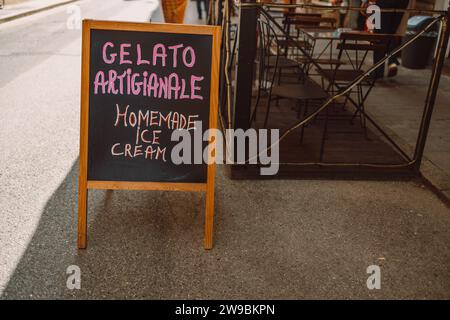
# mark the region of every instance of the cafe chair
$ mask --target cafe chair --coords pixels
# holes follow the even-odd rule
[[[294,70],[293,74],[301,74],[301,65],[296,61],[287,57],[284,53],[282,48],[279,44],[279,40],[278,36],[270,22],[264,19],[264,17],[260,17],[258,24],[258,35],[259,33],[258,41],[259,53],[256,61],[259,65],[260,73],[258,74],[262,77],[259,82],[262,86],[262,90],[267,90],[267,83],[275,81],[281,83],[283,76],[285,70]],[[273,77],[277,74],[277,78]]]
[[[267,128],[273,99],[278,101],[282,99],[294,100],[297,108],[297,119],[306,116],[308,111],[308,103],[313,100],[320,101],[324,100],[328,98],[328,94],[321,86],[305,76],[300,69],[298,76],[294,78],[295,82],[278,82],[274,80],[280,78],[281,69],[277,67],[278,62],[284,57],[281,54],[273,57],[275,63],[275,67],[271,69],[271,63],[268,67],[269,59],[266,57],[271,55],[267,41],[271,41],[274,46],[279,47],[278,40],[278,36],[271,25],[267,21],[260,19],[258,24],[260,32],[259,51],[259,69],[258,76],[259,88],[255,106],[251,117],[251,121],[255,121],[262,91],[267,94],[267,102],[263,127]],[[304,127],[302,128],[301,135],[301,140],[303,137]]]
[[[332,95],[343,90],[361,76],[365,73],[365,69],[372,64],[367,62],[370,53],[377,52],[386,55],[394,42],[399,40],[397,35],[376,34],[365,32],[349,32],[340,34],[340,41],[337,47],[339,51],[337,59],[341,62],[334,67],[326,68],[317,68],[317,72],[322,76],[322,83],[327,92]],[[346,94],[342,105],[345,107],[347,102],[354,106],[355,110],[350,119],[350,123],[353,124],[354,119],[359,116],[361,126],[367,139],[367,129],[365,115],[365,102],[374,86],[377,79],[374,72],[365,77],[365,79],[357,85],[355,89]],[[325,115],[324,133],[323,133],[321,151],[321,159],[322,161],[324,144],[326,139],[329,116],[328,108]],[[328,86],[325,86],[324,81],[328,82]]]
[[[284,36],[280,36],[279,43],[284,49],[286,53],[290,50],[294,52],[294,54],[299,52],[298,48],[301,47],[306,50],[311,50],[311,43],[305,39],[306,33],[308,30],[315,29],[315,30],[322,29],[327,29],[334,30],[336,22],[334,18],[325,18],[320,15],[322,14],[306,13],[286,13],[284,17],[283,24],[284,33],[289,35],[297,40],[288,39]]]

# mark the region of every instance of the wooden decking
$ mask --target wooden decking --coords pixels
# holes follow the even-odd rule
[[[348,106],[344,108],[340,105],[330,106],[328,126],[324,147],[323,158],[320,162],[320,152],[325,120],[323,112],[313,121],[305,127],[303,140],[301,140],[301,129],[293,130],[280,144],[279,150],[280,158],[280,168],[277,176],[261,176],[258,165],[235,166],[231,167],[230,176],[235,179],[249,179],[280,178],[284,179],[309,178],[318,178],[385,179],[405,177],[410,177],[413,172],[410,168],[403,166],[407,161],[389,144],[375,128],[367,124],[367,131],[364,130],[358,116],[350,123],[354,109]],[[292,126],[301,121],[297,117],[297,110],[293,101],[285,100],[280,100],[278,106],[273,101],[269,118],[268,128],[280,129],[280,135]],[[262,100],[259,105],[256,120],[253,124],[253,128],[263,128],[264,119],[267,105],[266,100]],[[319,103],[309,104],[309,114],[317,109]]]

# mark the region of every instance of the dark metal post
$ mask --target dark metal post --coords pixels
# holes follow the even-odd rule
[[[439,39],[438,48],[438,53],[433,67],[431,79],[428,91],[423,115],[420,127],[414,155],[414,170],[419,173],[422,160],[430,125],[432,115],[435,103],[441,75],[445,58],[445,56],[449,40],[450,30],[449,26],[450,18],[450,6],[447,11],[446,18],[442,20],[442,31]]]
[[[226,111],[227,89],[226,84],[225,73],[227,72],[225,63],[226,57],[226,45],[225,40],[226,42],[225,33],[229,31],[227,30],[226,29],[226,25],[225,23],[225,28],[222,32],[221,45],[220,70],[219,79],[219,112],[223,115],[221,116],[226,116],[227,112]],[[226,122],[228,122],[228,119],[226,119]],[[225,128],[227,127],[223,128],[221,129],[227,129]],[[226,125],[226,123],[223,124]]]
[[[224,11],[224,6],[223,4],[224,0],[218,0],[218,12],[217,25],[222,25],[222,21],[223,21],[224,14],[223,9]],[[228,1],[230,0],[226,0],[224,1]]]
[[[257,41],[257,36],[256,32],[257,28],[257,23],[258,9],[255,7],[240,7],[239,14],[238,39],[237,52],[235,85],[234,100],[234,106],[235,112],[233,116],[234,118],[234,128],[248,129],[250,125],[251,104],[252,96],[252,88]],[[255,3],[257,0],[252,0],[248,1],[241,1],[242,3],[246,2]]]

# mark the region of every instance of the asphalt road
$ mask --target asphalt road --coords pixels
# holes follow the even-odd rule
[[[450,210],[431,192],[416,181],[398,182],[330,181],[230,181],[219,167],[217,186],[215,248],[207,253],[202,248],[202,197],[196,194],[159,192],[91,191],[89,199],[89,248],[83,252],[76,249],[77,176],[78,166],[80,54],[80,30],[67,28],[68,8],[62,7],[0,26],[0,295],[2,299],[23,298],[450,298]],[[79,2],[83,18],[144,21],[148,20],[152,3],[148,1],[92,0]],[[79,266],[82,274],[80,291],[66,288],[66,268],[72,265]],[[366,268],[371,265],[381,266],[381,290],[368,290]]]

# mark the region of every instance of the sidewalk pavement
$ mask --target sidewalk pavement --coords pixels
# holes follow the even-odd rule
[[[80,1],[78,0],[7,0],[3,9],[0,10],[0,24],[6,22],[46,10],[70,3]],[[198,19],[194,1],[189,1],[185,17],[185,23],[190,24],[202,24],[206,21]],[[162,22],[163,18],[162,11],[159,5],[152,17],[153,22]]]
[[[0,23],[8,22],[9,21],[36,13],[66,4],[78,1],[79,0],[42,0],[20,1],[16,1],[15,0],[13,4],[9,4],[9,1],[7,0],[4,7],[0,11]]]
[[[428,83],[431,75],[431,70],[412,70],[401,68],[397,77],[378,82],[368,100],[368,111],[378,120],[380,124],[392,134],[395,141],[412,154],[416,142],[425,100]],[[450,204],[450,105],[450,75],[442,74],[440,86],[421,169],[424,178],[431,184],[442,200]],[[9,0],[0,12],[0,24],[14,19],[73,2],[79,1],[77,0]],[[190,1],[186,14],[185,23],[204,23],[197,16],[194,3]],[[151,19],[156,22],[163,20],[161,9],[158,8]]]
[[[412,155],[417,138],[424,107],[429,80],[431,76],[431,70],[412,70],[400,67],[398,76],[394,78],[386,78],[377,83],[368,100],[367,109],[378,121],[381,125],[391,133],[396,141]],[[431,123],[421,168],[422,175],[432,186],[444,202],[450,203],[450,76],[442,74],[439,89]]]
[[[0,126],[0,175],[5,182],[0,188],[0,211],[2,215],[0,226],[0,299],[84,298],[89,299],[149,298],[158,299],[242,299],[359,298],[450,299],[450,232],[449,209],[417,181],[382,181],[292,180],[234,181],[227,179],[224,166],[218,166],[216,189],[215,248],[205,253],[202,247],[204,195],[196,193],[92,190],[89,195],[88,250],[76,250],[77,185],[79,168],[78,156],[80,41],[78,33],[62,28],[50,34],[60,46],[47,52],[45,58],[34,65],[20,70],[20,74],[0,87],[4,125]],[[83,2],[88,14],[117,19],[116,14],[127,19],[135,14],[117,11],[114,7],[92,10],[101,0],[96,3]],[[367,289],[367,267],[376,264],[381,268],[381,290]],[[68,290],[66,269],[72,265],[81,267],[81,290]],[[26,34],[35,38],[35,24],[31,24],[15,34],[20,40]],[[52,24],[62,25],[67,17],[63,11],[53,17]],[[402,70],[397,81],[411,81]],[[28,141],[11,146],[10,141]],[[375,90],[396,90],[381,86]],[[19,56],[20,61],[29,60],[28,56]],[[34,48],[28,55],[42,52]],[[48,70],[65,70],[49,74]],[[36,37],[39,44],[46,38]],[[395,109],[404,105],[402,99]],[[30,89],[23,95],[23,87]],[[398,102],[399,94],[392,98]]]

